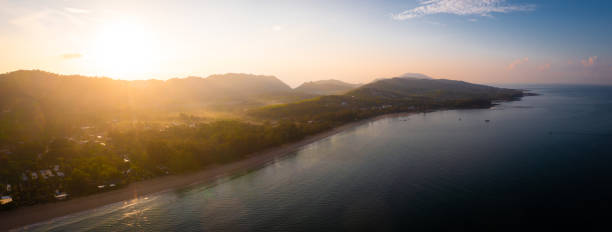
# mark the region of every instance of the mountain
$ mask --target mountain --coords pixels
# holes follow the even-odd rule
[[[186,91],[193,97],[203,100],[212,98],[233,99],[239,99],[252,96],[270,94],[285,93],[293,91],[290,87],[275,77],[271,76],[266,76],[230,73],[221,75],[212,75],[206,78],[195,77],[181,78],[183,79],[176,78],[167,80],[167,90],[177,90],[182,92]]]
[[[509,100],[515,96],[521,96],[523,91],[509,89],[499,88],[484,85],[474,84],[462,81],[449,80],[445,79],[427,79],[396,77],[398,78],[385,79],[374,82],[360,87],[347,93],[348,95],[357,96],[364,98],[392,99],[397,100],[404,99],[425,98],[434,99],[439,101],[453,99],[480,98],[492,100]]]
[[[309,98],[314,95],[293,92],[290,87],[275,77],[244,74],[233,74],[213,75],[207,78],[191,77],[180,79],[176,78],[165,81],[157,80],[144,80],[134,81],[116,80],[104,77],[90,77],[75,75],[62,75],[36,70],[21,70],[0,75],[0,136],[21,134],[25,137],[53,128],[60,130],[86,124],[116,120],[147,120],[170,113],[187,112],[241,112],[245,109],[271,104],[285,103]]]
[[[306,122],[326,122],[325,126],[339,125],[345,122],[366,118],[388,113],[424,111],[453,108],[479,108],[492,106],[494,101],[505,100],[514,100],[526,95],[522,90],[507,89],[475,84],[459,81],[440,79],[426,79],[398,77],[389,79],[383,79],[361,86],[342,95],[321,96],[316,98],[293,103],[272,106],[268,106],[250,111],[251,115],[265,119],[277,120],[281,119]]]
[[[245,74],[228,73],[230,74],[214,75],[204,78],[198,77],[176,78],[166,81],[162,87],[161,91],[165,95],[174,98],[180,102],[179,104],[191,109],[206,108],[213,108],[216,110],[225,110],[231,107],[238,108],[251,106],[264,105],[274,103],[283,103],[285,99],[294,97],[301,98],[298,94],[294,94],[290,87],[275,77]]]
[[[406,78],[423,79],[435,79],[431,77],[423,74],[417,73],[405,73],[398,77],[402,78]]]
[[[92,107],[103,108],[108,107],[112,108],[121,107],[156,109],[171,108],[179,108],[195,103],[199,106],[236,103],[253,103],[260,96],[288,95],[293,91],[290,87],[275,77],[271,76],[261,76],[246,74],[233,74],[213,75],[206,78],[190,77],[181,79],[176,78],[165,81],[155,80],[128,81],[105,78],[97,78],[74,75],[60,75],[37,70],[31,71],[21,70],[0,75],[1,104],[8,104],[8,101],[15,101],[15,97],[46,102],[68,107],[70,106],[81,110]]]
[[[299,92],[312,94],[319,95],[333,95],[342,94],[347,92],[361,85],[358,84],[352,84],[344,82],[337,80],[329,79],[331,80],[322,80],[310,82],[306,82],[294,89],[294,91]]]

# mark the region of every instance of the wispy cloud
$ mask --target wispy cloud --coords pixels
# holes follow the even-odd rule
[[[594,65],[597,61],[598,57],[596,56],[592,56],[586,59],[581,61],[582,65],[585,67],[590,67]]]
[[[7,22],[16,29],[30,33],[45,34],[53,30],[52,27],[60,27],[67,28],[70,26],[80,26],[92,21],[94,17],[91,13],[93,12],[85,9],[65,7],[48,7],[44,6],[30,7],[16,4],[14,5],[10,5],[4,9],[0,9],[0,14],[7,18]],[[4,3],[0,0],[0,5]]]
[[[508,65],[507,69],[509,70],[513,70],[518,66],[522,64],[526,63],[530,60],[529,59],[528,57],[523,57],[525,58],[522,58],[515,60]]]
[[[438,26],[446,26],[446,24],[440,23],[441,22],[431,21],[426,21],[427,23]]]
[[[64,8],[64,10],[70,13],[81,14],[85,14],[90,13],[90,11],[85,9],[73,8],[68,7]]]
[[[535,5],[531,4],[510,4],[503,0],[421,0],[418,7],[395,14],[392,15],[393,19],[398,20],[403,20],[412,19],[434,14],[445,14],[468,15],[491,16],[492,13],[506,13],[518,11],[531,11],[535,9]]]
[[[63,54],[62,57],[64,59],[77,59],[82,57],[83,55],[79,53],[66,53],[68,54]]]
[[[544,72],[545,71],[549,71],[551,67],[551,64],[549,63],[545,63],[547,64],[544,64],[538,67],[539,70]]]

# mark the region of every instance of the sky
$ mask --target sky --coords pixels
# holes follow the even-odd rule
[[[547,1],[525,0],[381,0],[374,1],[356,0],[316,0],[302,1],[280,0],[234,0],[212,1],[181,0],[171,1],[146,1],[24,0],[0,0],[0,73],[24,69],[38,69],[63,74],[78,74],[131,80],[140,79],[164,79],[227,73],[248,73],[275,76],[294,87],[306,81],[336,79],[354,83],[364,83],[378,78],[398,76],[404,73],[421,73],[434,77],[489,84],[498,83],[563,83],[612,84],[612,1],[551,0]]]

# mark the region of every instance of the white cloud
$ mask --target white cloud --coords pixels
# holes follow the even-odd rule
[[[581,61],[582,65],[585,67],[590,67],[594,65],[597,61],[598,57],[596,56],[592,56],[587,59]]]
[[[507,68],[509,69],[507,70],[513,70],[518,66],[522,64],[526,63],[530,60],[529,59],[528,57],[523,57],[525,58],[521,58],[514,61],[509,64]]]
[[[507,13],[517,11],[531,11],[535,9],[535,5],[529,4],[523,4],[517,5],[509,4],[504,0],[421,0],[418,7],[396,14],[392,15],[393,19],[398,20],[404,20],[422,17],[428,15],[446,13],[444,14],[467,15],[489,16],[493,13]]]

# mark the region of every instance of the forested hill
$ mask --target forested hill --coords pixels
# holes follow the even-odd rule
[[[34,135],[51,134],[66,134],[61,131],[72,130],[76,127],[111,121],[151,120],[160,115],[208,111],[241,112],[247,108],[290,102],[312,97],[312,95],[293,92],[291,88],[275,77],[243,74],[234,74],[214,75],[207,78],[193,77],[163,81],[153,80],[130,81],[74,75],[61,75],[37,70],[27,71],[21,70],[0,75],[0,144],[8,139],[33,139]]]
[[[285,119],[312,123],[317,122],[324,122],[337,125],[346,122],[365,118],[387,113],[425,111],[446,108],[463,108],[490,107],[497,100],[513,100],[521,97],[525,94],[521,90],[507,89],[475,84],[459,81],[441,79],[399,78],[383,79],[364,85],[345,94],[334,96],[324,96],[299,102],[264,107],[250,112],[253,116],[268,119]]]
[[[474,84],[462,81],[449,80],[445,79],[429,79],[407,78],[399,78],[383,79],[363,86],[347,93],[349,95],[364,98],[388,99],[393,100],[403,99],[410,100],[416,98],[425,98],[434,99],[439,101],[446,100],[456,100],[480,98],[490,100],[511,100],[511,98],[522,96],[522,91],[518,90],[499,88],[484,85]]]
[[[306,82],[294,89],[295,91],[300,92],[313,94],[320,95],[328,95],[343,94],[347,92],[360,86],[359,84],[355,84],[347,83],[342,81],[330,79],[331,80],[322,80],[318,81]]]
[[[40,110],[48,113],[97,115],[98,116],[128,114],[144,111],[151,112],[171,112],[207,109],[217,107],[233,107],[239,109],[249,106],[259,106],[274,103],[290,102],[296,99],[302,99],[311,96],[303,94],[294,94],[289,86],[272,76],[260,76],[244,74],[234,74],[214,75],[207,78],[193,77],[163,81],[157,80],[128,81],[105,78],[97,78],[74,75],[60,75],[37,70],[29,71],[22,70],[0,75],[0,109],[7,111],[19,110],[20,107],[27,107],[31,110]]]
[[[254,101],[256,97],[274,95],[284,95],[292,91],[286,84],[274,77],[243,74],[234,74],[214,75],[207,78],[193,77],[181,79],[177,78],[164,81],[154,80],[132,81],[115,80],[108,78],[95,78],[75,75],[67,76],[37,70],[29,71],[22,70],[0,75],[0,87],[3,104],[8,104],[18,98],[27,98],[34,101],[44,100],[44,103],[55,104],[59,107],[64,106],[77,108],[81,110],[94,107],[102,111],[110,107],[114,110],[125,108],[139,108],[154,109],[179,108],[196,103],[200,107],[222,102],[223,103]]]

